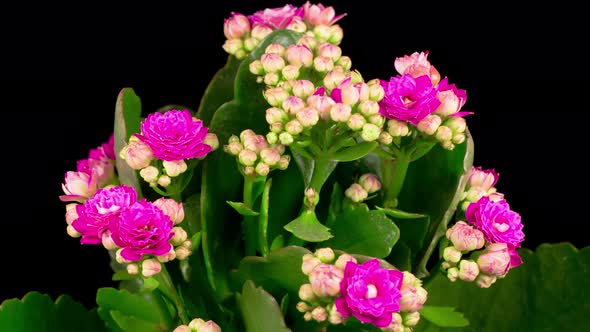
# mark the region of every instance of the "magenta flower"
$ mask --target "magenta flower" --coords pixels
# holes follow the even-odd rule
[[[296,17],[303,19],[303,8],[299,8],[288,4],[283,7],[270,9],[268,8],[261,11],[258,11],[254,14],[249,16],[250,21],[252,25],[257,24],[261,24],[269,27],[275,29],[283,29],[287,27]]]
[[[208,131],[207,127],[203,126],[202,121],[198,120],[194,120],[188,110],[171,110],[164,113],[155,112],[149,115],[141,124],[141,134],[136,134],[136,136],[151,148],[155,157],[162,160],[169,161],[174,161],[193,158],[199,158],[204,156],[211,151],[211,146],[202,143]]]
[[[467,221],[483,232],[486,240],[491,243],[505,243],[515,247],[520,247],[520,242],[524,241],[524,234],[522,230],[523,226],[521,222],[521,218],[519,214],[511,210],[509,206],[505,200],[493,201],[486,196],[482,196],[477,202],[469,204],[466,213],[466,217]]]
[[[103,148],[104,147],[98,147],[98,148],[90,150],[89,157],[86,162],[89,169],[96,176],[99,187],[101,187],[108,183],[113,177],[115,174],[114,160],[109,158]],[[79,161],[78,167],[81,166]]]
[[[101,146],[103,150],[106,155],[106,157],[112,160],[116,160],[116,158],[114,146],[114,134],[111,134],[108,141],[107,142],[102,144]]]
[[[172,231],[174,224],[172,220],[160,209],[144,199],[135,203],[121,213],[119,220],[111,227],[112,237],[115,244],[123,249],[120,254],[125,259],[129,261],[136,261],[140,260],[144,254],[150,254],[155,256],[159,256],[169,253],[173,246],[168,241],[175,235]]]
[[[314,26],[321,25],[331,25],[335,23],[346,15],[346,14],[335,16],[335,11],[332,6],[326,7],[321,4],[313,5],[308,1],[303,6],[304,16],[307,22]]]
[[[384,98],[379,102],[380,106],[380,113],[386,118],[406,121],[415,125],[438,108],[440,102],[436,97],[436,90],[433,86],[429,77],[425,75],[415,78],[408,74],[390,78],[390,82],[380,81],[385,93]]]
[[[392,313],[399,312],[400,308],[401,290],[403,279],[403,273],[396,270],[380,268],[378,259],[372,259],[360,265],[351,261],[347,262],[344,272],[344,276],[340,284],[340,290],[341,296],[334,301],[338,312],[344,317],[348,317],[352,315],[364,323],[370,323],[377,327],[386,327],[392,322]]]
[[[462,89],[458,89],[454,84],[448,84],[448,78],[445,77],[437,86],[437,97],[441,103],[441,104],[437,110],[437,113],[458,117],[461,117],[467,115],[474,113],[472,112],[464,111],[460,112],[461,108],[466,104],[467,98],[466,90]]]
[[[79,217],[71,223],[75,230],[82,234],[81,243],[86,244],[98,244],[102,242],[102,233],[109,229],[116,220],[118,220],[120,214],[137,201],[137,194],[133,188],[125,185],[121,185],[105,189],[99,189],[93,197],[87,200],[82,204],[76,206],[76,211]]]

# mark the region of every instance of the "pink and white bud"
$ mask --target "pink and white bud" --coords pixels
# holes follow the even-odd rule
[[[309,275],[309,278],[314,294],[321,298],[337,296],[340,292],[340,283],[344,275],[342,270],[330,264],[320,263],[313,269]]]
[[[282,103],[282,107],[284,111],[292,115],[295,115],[302,109],[306,106],[304,101],[300,98],[295,96],[290,96]],[[281,117],[280,120],[282,122],[288,119],[288,117],[285,113],[285,118]]]
[[[381,128],[384,126],[385,122],[386,119],[381,115],[379,114],[375,114],[368,117],[368,122],[380,128]]]
[[[287,65],[281,70],[281,74],[282,74],[284,79],[287,80],[295,80],[299,77],[300,71],[298,66],[294,65]]]
[[[66,210],[65,217],[67,225],[71,225],[72,224],[74,220],[78,219],[78,214],[76,210],[77,203],[71,203],[66,205]]]
[[[459,273],[458,277],[462,280],[464,281],[471,282],[475,280],[479,273],[479,268],[477,263],[471,260],[461,260],[459,264]]]
[[[149,258],[151,259],[147,259],[142,262],[142,275],[147,278],[151,277],[152,276],[161,272],[162,266],[161,268],[161,264],[157,259]]]
[[[470,171],[469,179],[469,183],[470,187],[480,188],[486,192],[490,190],[497,182],[499,178],[499,174],[493,169],[487,169],[485,170],[480,167],[472,167]]]
[[[466,136],[462,133],[458,133],[453,136],[452,141],[455,144],[460,144],[464,142],[466,138]]]
[[[245,149],[253,151],[257,153],[263,149],[268,147],[268,143],[264,135],[253,135],[255,136],[250,136],[246,138],[243,142]]]
[[[307,107],[297,112],[296,117],[304,128],[308,128],[318,123],[319,119],[319,112],[315,108]]]
[[[296,119],[290,121],[285,125],[285,129],[288,134],[295,136],[299,135],[303,130],[303,126],[302,126],[301,122]],[[281,139],[279,134],[279,140],[281,140],[281,144],[283,144],[287,145]]]
[[[382,100],[385,94],[385,92],[381,84],[379,79],[374,79],[367,82],[369,93],[369,99],[372,101],[378,102]]]
[[[379,115],[379,105],[377,102],[370,100],[367,100],[360,102],[358,106],[359,111],[364,115],[367,116]]]
[[[357,183],[353,183],[350,187],[345,190],[345,196],[347,197],[354,202],[357,203],[361,202],[367,199],[368,195],[367,191],[359,184]]]
[[[263,81],[266,85],[271,86],[277,86],[280,80],[278,73],[274,72],[268,72],[270,73],[266,73],[263,77]]]
[[[288,115],[282,109],[275,107],[271,107],[266,110],[265,118],[268,124],[278,123],[282,123],[284,121],[288,119]],[[287,103],[287,101],[292,97],[289,97],[283,104]]]
[[[351,115],[347,122],[348,127],[353,131],[357,131],[363,129],[363,128],[366,123],[364,116],[358,113],[356,113]]]
[[[351,84],[344,84],[344,85],[340,87],[342,103],[353,106],[357,103],[359,102],[360,98],[359,90],[353,85]]]
[[[255,171],[257,175],[261,176],[265,176],[269,174],[270,170],[270,169],[269,165],[263,162],[259,162],[255,167]]]
[[[446,90],[444,91],[437,91],[436,97],[441,103],[435,111],[436,114],[440,114],[442,116],[448,116],[452,114],[457,113],[462,105],[459,99],[453,91],[454,90]]]
[[[322,263],[331,263],[335,259],[335,255],[334,251],[330,248],[320,248],[315,251],[314,255],[321,260]]]
[[[454,282],[458,279],[459,273],[459,271],[457,267],[452,267],[447,270],[447,275],[448,279],[452,282]]]
[[[350,261],[354,263],[357,263],[357,259],[352,256],[348,254],[343,254],[339,256],[334,264],[337,268],[343,271],[344,271],[346,264]]]
[[[311,313],[311,311],[307,312],[303,315],[304,320],[307,322],[311,321],[313,319]]]
[[[319,56],[314,59],[313,66],[316,71],[321,73],[325,73],[331,71],[334,67],[334,63],[331,59],[327,57]]]
[[[155,258],[157,258],[159,262],[164,263],[174,260],[176,258],[176,254],[174,250],[174,248],[171,248],[169,252],[163,255],[158,256]]]
[[[326,25],[318,25],[314,27],[312,31],[314,36],[319,40],[322,41],[326,41],[331,37],[331,33],[330,28]]]
[[[291,22],[285,27],[288,30],[294,31],[296,32],[303,33],[307,31],[307,26],[300,17],[294,16],[296,17],[293,17]]]
[[[240,39],[229,39],[224,42],[224,43],[222,47],[227,53],[234,55],[239,58],[237,55],[240,51],[245,57],[245,53],[243,50],[244,44],[242,40]]]
[[[308,187],[309,188],[305,189],[304,194],[305,202],[306,206],[316,206],[319,201],[319,197],[318,193],[314,188]]]
[[[307,68],[311,66],[313,62],[313,54],[311,50],[307,46],[303,45],[290,45],[287,49],[286,54],[289,64]]]
[[[97,178],[84,172],[68,171],[65,176],[65,181],[62,185],[62,189],[66,195],[59,196],[62,201],[75,201],[81,203],[94,195],[98,189]]]
[[[185,230],[181,227],[174,227],[173,226],[172,231],[174,234],[172,238],[170,239],[170,243],[175,246],[181,245],[187,239],[188,235]]]
[[[452,130],[454,134],[463,133],[465,132],[466,128],[466,122],[464,118],[460,117],[451,117],[446,120],[444,124]]]
[[[282,132],[279,136],[279,140],[281,144],[288,146],[289,145],[294,141],[293,137],[294,136],[287,132]]]
[[[415,288],[422,286],[422,281],[413,274],[412,273],[407,271],[403,271],[403,279],[402,284],[405,285],[411,286]]]
[[[131,275],[137,275],[139,272],[139,266],[137,264],[133,263],[126,265],[126,267],[127,273]]]
[[[68,225],[66,228],[66,231],[69,236],[73,238],[78,238],[82,236],[82,234],[77,231],[72,225]]]
[[[246,129],[242,131],[239,136],[240,141],[243,142],[249,137],[256,136],[256,134],[253,130],[249,129]]]
[[[118,246],[113,242],[111,231],[107,230],[102,234],[101,239],[102,245],[108,250],[112,250],[118,248]]]
[[[390,324],[386,327],[381,329],[384,332],[405,332],[405,329],[402,323],[403,320],[401,315],[399,313],[395,312],[392,315],[392,320]]]
[[[482,197],[486,195],[486,191],[481,187],[471,187],[466,193],[466,199],[471,202],[476,202]]]
[[[189,327],[195,332],[221,332],[221,328],[214,322],[211,320],[205,322],[205,321],[199,318],[195,319],[194,319],[189,323]]]
[[[305,35],[298,40],[296,44],[299,45],[305,46],[312,51],[316,49],[318,43],[317,39],[310,35]]]
[[[351,115],[352,111],[351,106],[346,104],[340,103],[336,103],[331,107],[330,112],[330,117],[333,121],[338,122],[347,122]]]
[[[165,171],[167,175],[171,177],[175,177],[183,173],[187,170],[187,165],[185,161],[184,160],[170,161],[165,161],[165,159],[162,163]]]
[[[232,142],[227,145],[224,146],[224,151],[232,155],[237,156],[243,149],[243,145],[239,142]]]
[[[311,311],[312,319],[318,322],[324,322],[328,317],[328,315],[325,308],[320,306],[318,306]]]
[[[338,25],[333,25],[329,27],[329,31],[330,35],[327,41],[335,45],[339,45],[341,42],[343,38],[343,29]]]
[[[288,168],[290,161],[290,156],[288,155],[282,155],[277,165],[277,168],[281,170],[284,170]]]
[[[454,247],[456,249],[461,252],[466,252],[475,250],[479,249],[483,247],[485,243],[484,235],[481,231],[468,224],[463,221],[458,221],[450,228],[446,232],[446,237],[450,240]]]
[[[400,310],[402,312],[412,312],[419,311],[422,307],[425,302],[427,297],[427,293],[424,288],[420,287],[415,287],[407,284],[403,284],[401,289]]]
[[[283,45],[276,43],[271,43],[273,44],[269,44],[265,50],[265,53],[269,54],[270,53],[278,54],[278,55],[282,56],[285,54],[286,50],[286,49]]]
[[[250,32],[251,28],[248,18],[244,15],[237,13],[232,13],[231,17],[224,20],[224,34],[227,39],[238,39],[243,37],[246,33]]]
[[[445,248],[443,252],[443,256],[444,260],[453,263],[458,263],[460,260],[462,255],[461,251],[457,250],[455,247],[451,246]]]
[[[254,176],[256,175],[255,168],[251,166],[246,166],[245,168],[244,166],[243,172],[245,176]]]
[[[450,141],[453,137],[453,133],[451,129],[446,126],[442,125],[438,127],[438,128],[435,135],[436,139],[442,142],[446,141]]]
[[[342,70],[339,70],[335,69],[331,71],[324,77],[323,81],[324,85],[327,89],[332,90],[338,86],[345,78],[346,80],[346,76]]]
[[[177,327],[172,331],[175,332],[192,332],[191,328],[189,326],[185,325],[181,325]]]
[[[308,311],[312,310],[312,307],[306,303],[302,301],[301,301],[296,304],[296,308],[300,313],[304,313]]]
[[[382,186],[382,185],[377,176],[377,175],[370,173],[366,173],[368,174],[363,174],[359,179],[359,184],[370,194],[374,193],[380,190]]]
[[[338,61],[342,55],[342,51],[341,48],[330,43],[325,42],[318,45],[318,55],[322,57],[325,57],[330,59],[334,62]]]
[[[279,162],[281,156],[279,152],[274,148],[265,148],[260,151],[260,157],[262,161],[263,162],[270,166],[273,166]]]
[[[251,151],[253,150],[244,149],[239,153],[238,158],[239,161],[242,165],[247,166],[253,166],[256,161],[258,157],[256,153],[257,152]]]
[[[273,30],[265,25],[259,24],[254,24],[251,31],[251,36],[259,41],[262,40],[268,36]]]
[[[315,87],[314,85],[311,81],[307,80],[297,80],[294,85],[292,91],[294,95],[298,97],[303,99],[307,99],[310,96],[315,92]]]
[[[361,134],[361,138],[365,141],[369,142],[374,141],[378,139],[381,132],[381,129],[376,125],[371,123],[367,123],[363,125]]]
[[[387,132],[386,131],[382,131],[380,134],[380,135],[378,140],[380,144],[387,145],[392,144],[393,140],[393,137]]]
[[[441,124],[442,122],[441,118],[439,116],[431,114],[431,115],[426,116],[425,118],[418,122],[417,129],[422,132],[428,135],[433,135]]]
[[[153,166],[149,166],[140,170],[140,175],[146,182],[151,183],[155,182],[158,178],[159,172],[157,168]]]
[[[216,134],[214,133],[207,133],[205,137],[202,142],[207,145],[211,147],[211,151],[214,151],[218,149],[219,145],[219,140]]]
[[[335,305],[329,305],[329,315],[328,320],[331,324],[336,325],[343,323],[344,319],[341,313],[339,312],[338,311]]]
[[[510,255],[508,245],[505,243],[492,243],[487,246],[484,251],[477,259],[477,263],[481,272],[490,275],[497,276],[501,276],[505,275],[508,271],[510,267]]]
[[[351,69],[352,65],[352,61],[351,61],[350,57],[346,56],[342,56],[336,63],[336,65],[340,66],[343,70],[347,71]]]
[[[249,65],[249,69],[252,74],[257,75],[261,75],[265,74],[264,69],[260,60],[253,60]]]
[[[167,175],[163,175],[159,177],[157,181],[157,184],[163,187],[167,187],[171,182],[171,178]]]
[[[276,72],[280,71],[284,68],[286,64],[285,61],[279,54],[275,53],[266,53],[261,56],[261,61],[263,68],[267,73],[272,72]]]
[[[180,246],[176,248],[175,247],[175,252],[176,258],[180,260],[184,260],[190,256],[192,252],[187,248],[184,246]]]
[[[285,100],[289,97],[289,94],[284,88],[280,87],[274,87],[276,88],[271,88],[267,89],[264,93],[264,96],[267,101],[271,106],[280,107]]]
[[[307,98],[307,102],[308,106],[318,110],[321,119],[326,120],[330,118],[330,111],[335,102],[332,98],[322,95],[312,95]]]
[[[149,166],[151,162],[154,158],[153,152],[149,146],[142,141],[138,139],[134,134],[130,139],[128,144],[121,150],[120,154],[121,158],[125,160],[128,165],[133,169],[138,170]]]
[[[496,276],[487,275],[482,273],[480,273],[476,279],[475,282],[478,287],[483,288],[489,288],[492,284],[496,282],[497,278]]]
[[[408,136],[410,133],[409,127],[405,121],[401,121],[393,119],[391,119],[387,121],[387,125],[388,131],[393,137],[397,137]]]
[[[276,145],[272,146],[280,155],[284,154],[286,150],[286,147],[284,145],[280,144],[274,144]]]
[[[311,284],[307,283],[300,286],[300,288],[298,292],[298,294],[301,300],[309,302],[313,301],[315,298],[315,294],[314,292]]]
[[[307,2],[303,5],[304,13],[304,17],[307,22],[314,26],[321,25],[327,26],[331,25],[343,17],[346,14],[335,16],[335,9],[331,6],[325,7],[321,4],[313,4],[313,5]]]
[[[494,191],[494,192],[489,193],[488,198],[491,200],[489,201],[497,202],[504,199],[504,195],[505,194]],[[496,188],[491,188],[494,189]]]
[[[322,263],[320,259],[315,256],[311,254],[305,254],[302,258],[302,265],[301,267],[302,271],[305,275],[309,275],[313,269],[314,268],[319,264]]]

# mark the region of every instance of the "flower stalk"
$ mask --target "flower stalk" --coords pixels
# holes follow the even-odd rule
[[[400,152],[395,159],[391,158],[383,159],[382,163],[383,181],[384,191],[385,195],[384,200],[384,206],[389,209],[393,209],[397,207],[398,203],[398,197],[403,186],[410,162],[411,162],[410,158],[402,152]]]
[[[168,272],[164,264],[162,264],[161,268],[161,272],[153,276],[159,282],[158,288],[167,299],[173,303],[175,308],[176,308],[177,318],[181,320],[182,324],[188,324],[190,321],[183,299],[177,291],[169,273]]]

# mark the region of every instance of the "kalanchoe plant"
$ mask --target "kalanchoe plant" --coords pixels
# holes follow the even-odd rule
[[[434,324],[441,328],[466,326],[470,322],[452,307],[428,304],[429,293],[439,291],[428,284],[442,285],[437,276],[444,275],[446,284],[460,280],[483,288],[494,287],[523,262],[518,251],[524,238],[522,219],[495,188],[499,173],[472,166],[474,145],[465,120],[466,91],[456,87],[431,64],[426,51],[396,58],[391,72],[366,81],[339,46],[344,34],[336,23],[346,14],[336,14],[334,8],[308,2],[301,7],[287,5],[250,14],[231,13],[224,23],[225,49],[230,55],[226,66],[214,77],[196,112],[184,107],[142,111],[140,101],[131,88],[122,89],[116,105],[114,133],[104,145],[90,151],[88,158],[78,162],[76,170],[66,172],[63,184],[67,233],[85,245],[102,245],[111,254],[115,280],[121,280],[120,289],[102,288],[97,293],[98,317],[90,318],[98,331],[250,331],[410,331]]]

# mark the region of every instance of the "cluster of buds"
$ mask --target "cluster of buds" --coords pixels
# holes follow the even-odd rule
[[[453,150],[456,144],[460,144],[464,142],[466,138],[465,132],[466,130],[466,122],[464,118],[451,116],[445,117],[435,113],[427,116],[419,122],[416,127],[419,132],[425,135],[434,137],[442,147],[448,150]]]
[[[382,185],[376,174],[368,173],[362,175],[357,182],[353,183],[350,187],[345,190],[345,196],[355,203],[359,203],[364,201],[368,199],[370,194],[372,194],[380,190]]]
[[[199,318],[195,318],[187,325],[181,325],[175,328],[173,332],[221,332],[221,328],[217,324],[211,320],[205,321]]]
[[[246,129],[240,133],[240,137],[233,135],[229,138],[228,144],[224,146],[224,151],[237,157],[237,159],[240,171],[246,176],[267,176],[271,170],[277,169],[284,170],[288,167],[290,160],[290,156],[284,154],[285,150],[285,146],[281,144],[277,144],[276,141],[270,144],[263,135],[258,135],[250,129]]]
[[[427,299],[427,291],[422,286],[422,281],[411,273],[404,270],[403,275],[403,282],[401,290],[402,297],[400,301],[400,313],[392,313],[392,321],[389,326],[382,328],[383,331],[390,332],[411,332],[418,323],[420,319],[419,309],[420,311]]]
[[[465,191],[462,196],[462,200],[461,207],[463,211],[466,211],[469,204],[479,201],[483,197],[487,197],[492,201],[499,201],[503,199],[504,195],[498,192],[495,186],[499,178],[499,174],[493,169],[487,169],[485,170],[480,167],[472,167],[469,172],[468,177],[468,182]]]
[[[321,4],[313,5],[308,2],[301,7],[296,7],[289,5],[280,8],[266,9],[247,16],[237,13],[233,13],[224,22],[224,34],[227,39],[223,46],[223,50],[241,60],[255,49],[262,40],[275,30],[284,29],[306,34],[305,36],[336,45],[340,43],[343,37],[343,32],[340,26],[334,23],[345,15],[336,16],[333,7],[325,7]]]

